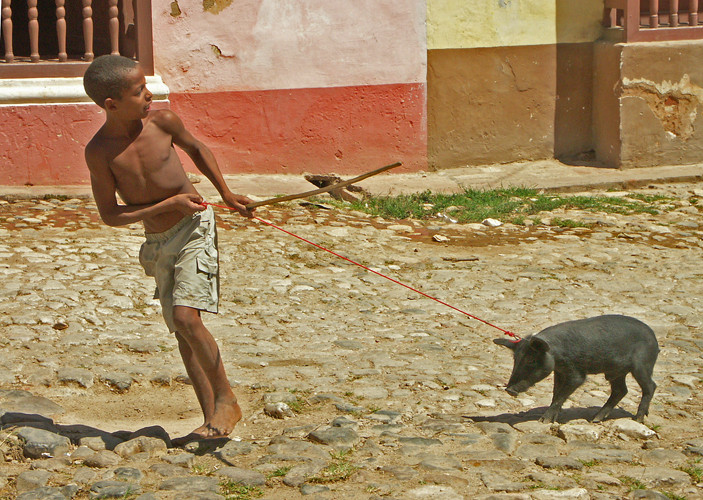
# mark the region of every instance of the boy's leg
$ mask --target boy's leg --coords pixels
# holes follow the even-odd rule
[[[241,417],[241,411],[236,398],[230,387],[224,368],[217,343],[202,322],[199,309],[183,306],[174,306],[174,321],[176,326],[179,343],[179,348],[204,414],[205,420],[204,425],[193,432],[203,438],[224,437],[230,434]]]
[[[192,434],[207,434],[208,424],[214,412],[214,394],[210,382],[193,353],[186,339],[179,333],[175,332],[176,337],[180,354],[187,372],[192,384],[204,416],[204,422],[202,426],[194,430]]]

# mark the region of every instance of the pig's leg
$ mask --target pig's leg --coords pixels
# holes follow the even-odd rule
[[[653,366],[653,362],[652,365],[648,367],[638,367],[634,369],[632,373],[642,390],[642,396],[637,413],[634,419],[639,422],[643,421],[645,416],[648,415],[649,406],[654,393],[657,386],[656,385],[652,378]]]
[[[558,372],[554,372],[554,389],[552,402],[547,410],[540,419],[541,422],[555,422],[563,404],[568,398],[584,381],[586,377],[585,373],[575,372],[571,372],[567,374],[563,374]]]
[[[609,414],[628,392],[626,382],[626,375],[627,374],[613,378],[608,378],[611,386],[611,395],[605,404],[594,417],[592,421],[595,422],[600,422],[608,417]]]

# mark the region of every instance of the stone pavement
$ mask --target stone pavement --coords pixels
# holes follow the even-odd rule
[[[219,342],[229,377],[245,413],[231,440],[192,443],[184,448],[170,448],[171,439],[198,427],[202,419],[173,338],[163,325],[150,281],[136,262],[143,235],[139,225],[113,229],[101,224],[90,197],[63,199],[27,195],[0,202],[0,425],[0,499],[136,498],[140,500],[213,499],[469,499],[498,500],[703,498],[701,420],[703,296],[703,181],[663,184],[650,175],[638,188],[615,194],[633,200],[649,198],[660,208],[654,213],[598,213],[564,210],[539,214],[524,225],[455,224],[443,219],[397,221],[294,203],[260,209],[260,216],[486,320],[524,336],[561,321],[609,313],[633,315],[654,328],[661,350],[653,377],[658,385],[645,426],[630,420],[641,396],[639,386],[628,376],[628,393],[610,419],[598,425],[588,422],[610,393],[603,375],[592,375],[567,403],[557,424],[537,421],[551,398],[552,376],[513,399],[504,390],[512,364],[509,351],[490,342],[501,332],[259,223],[219,211],[222,282],[221,312],[204,318]],[[264,196],[311,188],[269,181],[266,190],[241,190]],[[447,185],[459,186],[460,173],[414,174],[415,190],[429,187],[420,179],[447,177]],[[484,170],[485,182],[517,182],[505,165],[500,172]],[[591,227],[564,228],[552,223],[557,218],[587,222]]]

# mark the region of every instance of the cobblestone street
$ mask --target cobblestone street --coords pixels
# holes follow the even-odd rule
[[[653,377],[658,385],[644,426],[631,420],[640,398],[640,386],[628,375],[629,392],[608,420],[597,425],[588,421],[607,400],[610,388],[602,375],[590,376],[567,402],[557,425],[537,421],[551,401],[553,376],[514,398],[504,391],[512,366],[510,351],[491,342],[502,332],[262,224],[218,211],[222,285],[220,314],[203,316],[220,346],[227,372],[245,414],[230,440],[191,443],[183,449],[170,448],[170,440],[202,424],[200,410],[179,356],[176,342],[162,322],[152,280],[144,275],[137,258],[143,236],[141,226],[113,229],[102,224],[90,199],[55,199],[0,201],[0,342],[3,354],[0,360],[0,498],[38,499],[89,498],[188,499],[242,498],[397,499],[540,499],[703,498],[703,403],[700,397],[703,359],[703,185],[682,183],[638,188],[640,194],[666,196],[667,209],[657,214],[622,215],[571,211],[542,215],[542,224],[489,226],[433,221],[387,220],[310,203],[281,205],[256,212],[260,217],[522,337],[563,321],[613,313],[637,317],[655,330],[661,350]],[[564,228],[548,224],[555,217],[584,221],[593,227]]]

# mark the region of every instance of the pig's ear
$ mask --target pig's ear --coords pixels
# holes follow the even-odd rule
[[[533,337],[530,341],[529,346],[532,349],[538,352],[548,352],[550,348],[547,342],[541,338],[537,337]]]
[[[497,338],[492,340],[495,344],[504,346],[509,348],[513,351],[516,347],[518,342],[514,342],[506,338]]]

